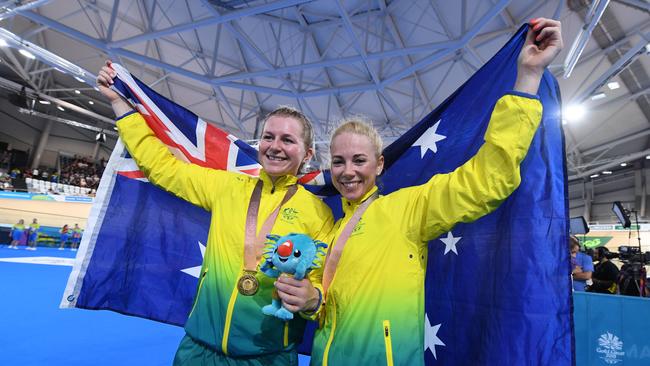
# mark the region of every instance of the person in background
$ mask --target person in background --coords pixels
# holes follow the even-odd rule
[[[593,283],[587,291],[592,292],[610,294],[615,294],[617,291],[617,283],[619,276],[619,269],[610,259],[611,255],[610,251],[605,247],[597,247],[594,253],[595,258],[598,262],[595,266],[592,276]]]
[[[64,250],[65,246],[65,245],[69,239],[70,235],[70,229],[69,229],[67,224],[65,224],[60,230],[60,245],[59,250]]]
[[[20,219],[17,224],[14,225],[11,230],[10,235],[12,241],[11,242],[9,248],[16,249],[18,249],[18,246],[21,240],[24,233],[25,228],[23,219]]]
[[[25,249],[34,251],[36,250],[40,227],[36,218],[34,218],[32,223],[30,224],[29,228],[29,232],[28,247]]]
[[[82,229],[77,225],[79,224],[75,224],[75,226],[72,230],[72,240],[71,249],[76,252],[79,246],[82,234]]]
[[[583,252],[580,251],[580,243],[576,236],[570,235],[570,240],[569,238],[571,257],[572,267],[573,289],[575,291],[585,291],[586,285],[591,283],[592,275],[594,270],[593,261],[591,257]]]

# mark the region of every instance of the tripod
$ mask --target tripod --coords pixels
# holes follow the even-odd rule
[[[638,220],[638,214],[636,210],[628,211],[634,214],[637,233],[638,245],[638,253],[639,257],[636,261],[632,256],[629,263],[624,264],[621,269],[618,282],[618,292],[625,295],[647,297],[646,280],[645,258],[644,254],[641,250],[640,226]],[[628,235],[631,237],[631,227]]]

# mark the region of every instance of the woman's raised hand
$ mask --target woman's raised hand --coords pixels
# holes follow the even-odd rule
[[[563,45],[560,22],[552,19],[542,18],[531,19],[525,43],[522,48],[518,58],[518,72],[517,81],[515,85],[515,90],[532,94],[536,94],[542,76],[545,68],[552,62],[562,49]]]
[[[109,87],[113,84],[113,77],[117,74],[110,66],[112,61],[107,60],[104,66],[99,70],[96,81],[97,86],[101,94],[110,102],[116,116],[120,116],[133,110],[132,106],[126,101],[116,92]]]

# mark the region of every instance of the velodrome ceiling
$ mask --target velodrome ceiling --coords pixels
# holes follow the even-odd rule
[[[581,180],[604,170],[621,170],[620,163],[643,159],[650,154],[650,56],[650,3],[643,0],[596,1],[578,0],[470,0],[448,1],[424,0],[194,0],[176,1],[122,0],[114,1],[92,0],[0,1],[0,24],[5,38],[14,35],[18,40],[33,43],[94,74],[107,58],[121,63],[161,93],[241,138],[254,139],[259,115],[282,103],[301,107],[316,124],[316,144],[323,160],[328,134],[341,117],[362,113],[374,121],[387,141],[393,140],[445,99],[502,46],[523,22],[538,16],[561,18],[566,48],[551,67],[561,85],[565,107],[579,104],[586,109],[582,119],[567,119],[566,131],[569,175],[571,180]],[[70,72],[64,73],[41,59],[29,60],[10,45],[0,50],[0,71],[5,85],[13,81],[95,113],[80,114],[69,108],[62,112],[51,107],[47,112],[109,130],[112,112],[93,88],[91,74],[76,80]],[[565,59],[581,29],[592,30],[583,51],[568,80],[563,78]],[[617,82],[617,89],[609,89],[607,83]]]

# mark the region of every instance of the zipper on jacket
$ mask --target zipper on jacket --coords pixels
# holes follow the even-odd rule
[[[192,308],[188,316],[188,319],[190,315],[191,316],[198,302],[204,279],[205,279],[208,269],[209,268],[206,268],[202,275],[200,280],[199,283],[197,291]]]
[[[333,298],[329,300],[332,304],[331,308],[332,318],[332,325],[330,333],[324,352],[322,365],[327,366],[328,364],[328,355],[333,339],[336,327],[336,313],[335,302]]]
[[[229,301],[226,315],[222,340],[222,351],[224,355],[228,355],[228,350],[227,348],[228,344],[229,332],[232,320],[233,312],[238,293],[237,287],[235,286],[232,291],[231,296]]]
[[[288,347],[289,343],[289,322],[285,322],[284,327],[284,331],[283,342],[284,348]]]
[[[387,366],[393,366],[392,344],[391,340],[390,325],[390,321],[388,320],[384,320],[383,323],[383,328],[384,338],[386,353]]]

